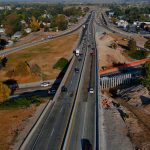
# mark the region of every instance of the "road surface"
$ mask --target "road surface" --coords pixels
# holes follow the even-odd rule
[[[70,132],[69,138],[65,148],[63,149],[70,150],[83,150],[87,148],[95,150],[96,148],[96,114],[95,116],[96,110],[96,62],[95,55],[96,53],[95,36],[93,28],[93,23],[94,15],[92,19],[91,17],[91,22],[89,23],[88,34],[88,45],[91,45],[88,49],[84,67],[84,71],[82,75],[83,80],[81,81],[77,100],[76,108],[76,112],[73,123],[72,124],[72,128]],[[94,89],[94,93],[89,93],[89,92],[90,87]],[[92,52],[92,48],[94,48],[94,55],[89,54]]]
[[[77,91],[81,76],[82,76],[82,70],[86,56],[87,50],[86,37],[85,32],[86,34],[86,27],[83,32],[82,36],[81,37],[81,41],[79,41],[79,43],[78,47],[83,55],[78,57],[82,57],[80,62],[77,57],[76,57],[72,68],[69,74],[66,82],[65,85],[68,89],[67,92],[62,92],[59,96],[52,109],[47,112],[43,117],[42,120],[28,141],[28,143],[21,146],[20,149],[29,150],[54,150],[58,150],[62,147],[65,136],[69,121],[70,116],[73,108],[76,95],[76,91]],[[79,68],[79,73],[74,72],[75,68]],[[89,22],[90,16],[89,17],[87,21],[88,22]]]

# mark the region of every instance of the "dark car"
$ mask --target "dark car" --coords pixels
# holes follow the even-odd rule
[[[78,73],[79,73],[79,68],[75,68],[75,72]]]
[[[67,87],[63,86],[62,85],[61,92],[67,92]]]
[[[48,94],[52,94],[51,95],[55,94],[57,90],[55,89],[57,88],[51,88],[48,92]]]

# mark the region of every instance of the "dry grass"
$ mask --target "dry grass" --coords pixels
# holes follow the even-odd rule
[[[0,141],[0,149],[3,150],[8,150],[10,148],[11,144],[15,144],[14,143],[15,138],[24,127],[23,123],[31,116],[36,109],[35,106],[34,107],[30,107],[26,109],[20,109],[4,110],[0,110]]]
[[[54,69],[53,70],[53,65],[56,63],[59,58],[64,57],[68,59],[72,53],[72,51],[75,45],[79,35],[76,33],[63,37],[57,39],[49,42],[28,48],[19,52],[18,52],[8,55],[8,62],[6,67],[5,70],[1,71],[0,72],[1,79],[0,80],[4,80],[8,79],[5,75],[6,72],[11,69],[14,69],[17,64],[22,61],[26,61],[30,64],[37,64],[41,67],[42,71],[42,73],[46,75],[46,79],[54,79],[59,74],[60,70]],[[39,77],[36,77],[32,75],[28,75],[30,76],[22,77],[15,77],[15,80],[22,83],[27,82],[31,82],[40,80]]]

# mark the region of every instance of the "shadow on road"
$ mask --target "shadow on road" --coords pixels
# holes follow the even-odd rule
[[[81,142],[82,150],[92,150],[92,145],[88,139],[81,139]]]
[[[142,104],[142,105],[146,105],[150,104],[150,98],[149,97],[141,96],[140,97]]]

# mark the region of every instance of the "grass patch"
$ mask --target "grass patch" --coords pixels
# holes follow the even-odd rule
[[[65,58],[60,58],[53,67],[54,69],[58,69],[62,70],[64,68],[66,68],[64,67],[68,64],[68,60]]]
[[[148,52],[143,50],[139,50],[135,51],[132,52],[131,51],[129,52],[128,50],[128,54],[131,58],[139,60],[142,59],[146,58],[148,54]]]
[[[26,97],[20,98],[13,100],[7,101],[1,104],[0,105],[0,109],[4,109],[7,108],[5,109],[9,108],[7,109],[12,108],[23,108],[28,107],[32,104],[40,105],[39,104],[43,101],[38,97],[34,96],[32,97]]]

